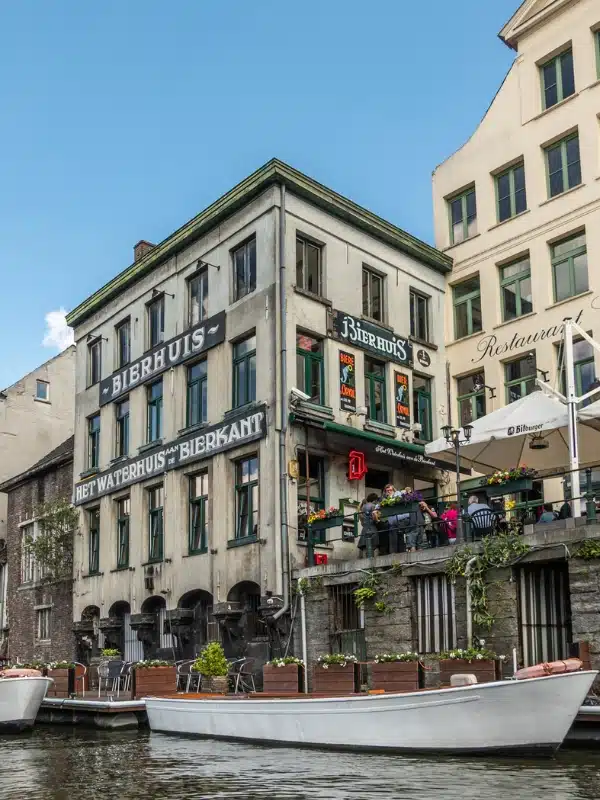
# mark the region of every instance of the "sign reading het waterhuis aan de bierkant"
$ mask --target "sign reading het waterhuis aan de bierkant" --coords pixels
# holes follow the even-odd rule
[[[409,387],[408,376],[403,373],[394,371],[394,377],[395,405],[396,427],[410,428],[410,408]]]
[[[349,344],[356,346],[377,357],[404,365],[411,365],[413,360],[412,344],[408,339],[398,336],[389,330],[367,321],[358,319],[342,311],[337,310],[333,312],[333,326],[336,338]]]
[[[356,412],[356,395],[355,372],[355,355],[339,350],[339,357],[340,387],[340,407],[343,411]]]
[[[78,505],[114,492],[122,488],[186,465],[253,441],[263,438],[266,434],[266,406],[259,406],[245,414],[206,428],[199,433],[189,434],[136,458],[121,463],[87,480],[76,484],[74,488],[74,504]]]
[[[101,406],[111,402],[126,394],[132,389],[149,381],[166,370],[202,353],[224,341],[225,335],[225,312],[222,311],[167,342],[160,344],[127,366],[101,381],[99,402]]]

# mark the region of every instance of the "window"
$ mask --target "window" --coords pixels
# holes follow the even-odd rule
[[[147,305],[148,332],[148,349],[151,349],[164,341],[164,324],[165,320],[164,295],[162,295]]]
[[[363,266],[362,274],[363,315],[379,321],[383,321],[383,287],[384,277]]]
[[[88,419],[88,469],[97,469],[99,466],[100,444],[100,425],[101,417],[99,412]]]
[[[163,523],[164,517],[163,512],[164,494],[163,485],[148,489],[149,525],[149,553],[148,560],[151,562],[159,562],[163,560],[164,544],[164,528]]]
[[[418,653],[437,653],[455,648],[457,643],[455,604],[455,591],[454,584],[444,574],[416,577],[415,580],[417,603],[418,648]]]
[[[98,339],[88,344],[88,388],[101,380],[101,339]]]
[[[117,569],[123,569],[129,567],[129,550],[130,528],[130,498],[126,497],[116,501],[117,509]]]
[[[117,365],[119,369],[129,364],[131,357],[131,324],[128,318],[115,327],[117,354]]]
[[[569,657],[569,644],[572,640],[570,599],[568,567],[566,563],[555,562],[548,564],[527,566],[519,570],[519,607],[521,623],[521,639],[523,650],[523,661],[526,666],[563,659]]]
[[[41,380],[36,380],[36,400],[49,401],[49,383],[45,381]]]
[[[582,396],[591,390],[596,378],[595,372],[594,353],[593,347],[585,340],[581,338],[573,341],[573,353],[575,384],[575,391],[578,396]],[[566,376],[564,366],[563,349],[562,344],[558,347],[559,353],[559,360],[561,391],[565,396],[567,391],[566,382]],[[584,401],[583,405],[588,405],[598,399],[598,394]]]
[[[323,341],[306,334],[297,333],[296,353],[297,357],[297,388],[309,396],[311,402],[322,405],[324,404],[324,378]]]
[[[130,408],[129,399],[124,400],[115,404],[116,429],[115,444],[115,453],[116,457],[120,457],[128,455],[129,449],[129,422]]]
[[[299,475],[297,485],[298,509],[298,537],[305,540],[307,536],[306,525],[306,517],[311,513],[325,508],[325,460],[321,457],[309,454],[308,463],[308,488],[306,473],[306,451],[298,451]],[[323,544],[326,540],[326,530],[313,532],[313,538]]]
[[[259,506],[259,468],[257,455],[236,462],[235,466],[236,484],[235,488],[236,498],[236,522],[235,539],[241,539],[257,536],[258,530]]]
[[[419,434],[419,438],[424,441],[433,441],[432,428],[432,411],[431,380],[417,375],[413,374],[413,395],[414,421],[421,424],[422,429]]]
[[[208,270],[204,269],[199,273],[191,278],[188,283],[189,326],[196,325],[208,317]]]
[[[50,640],[51,622],[51,607],[36,610],[36,617],[37,639],[40,640]]]
[[[529,394],[534,391],[536,387],[535,382],[537,374],[535,351],[531,354],[511,362],[505,364],[506,403],[511,403]]]
[[[496,186],[497,212],[498,222],[502,222],[523,212],[527,209],[524,163],[521,163],[496,176],[495,182]]]
[[[453,286],[455,338],[459,339],[482,330],[482,319],[479,275]]]
[[[296,285],[299,288],[317,295],[322,295],[322,247],[300,237],[296,237]]]
[[[500,268],[500,277],[503,321],[508,321],[532,312],[532,291],[530,261],[529,256]]]
[[[162,435],[163,386],[163,382],[161,378],[160,380],[153,383],[147,388],[147,442],[150,443],[161,439]]]
[[[484,373],[477,373],[457,379],[457,389],[460,425],[470,424],[486,414],[485,381]]]
[[[233,408],[239,407],[256,400],[256,336],[253,335],[233,345]]]
[[[410,290],[410,331],[412,336],[423,341],[429,342],[429,299],[415,291]]]
[[[208,510],[208,474],[205,472],[189,478],[189,501],[190,505],[189,514],[189,528],[188,551],[190,555],[193,554],[206,552],[208,547],[208,528],[207,524]]]
[[[587,250],[585,232],[552,245],[551,253],[555,302],[580,294],[588,290]]]
[[[380,422],[385,423],[387,419],[386,398],[386,388],[385,363],[377,361],[365,356],[365,397],[368,413],[368,419]]]
[[[543,91],[543,103],[544,109],[550,108],[575,93],[574,69],[573,62],[573,55],[571,50],[568,50],[553,58],[541,66],[542,83]]]
[[[30,546],[30,542],[34,540],[35,531],[33,522],[21,528],[21,583],[29,583],[35,580],[35,562],[33,553]]]
[[[88,530],[89,540],[88,563],[88,573],[91,575],[97,574],[99,570],[100,528],[100,509],[96,508],[88,511]]]
[[[545,149],[549,197],[554,197],[569,189],[581,184],[581,169],[578,133],[576,133]]]
[[[207,361],[205,359],[187,368],[187,401],[186,422],[187,426],[199,425],[198,424],[207,422]]]
[[[239,300],[256,289],[256,239],[253,238],[248,241],[233,251],[232,255],[233,259],[234,277],[234,300]]]
[[[450,232],[451,244],[457,244],[477,234],[477,217],[475,188],[472,187],[463,193],[449,200],[450,218]]]
[[[596,30],[594,34],[595,46],[596,53],[597,69],[597,75],[600,80],[600,30]]]

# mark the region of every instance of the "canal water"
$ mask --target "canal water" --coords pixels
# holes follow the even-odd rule
[[[600,796],[600,753],[564,751],[554,760],[477,760],[345,754],[295,749],[274,749],[204,740],[182,739],[144,732],[105,733],[39,727],[31,735],[0,737],[0,800],[74,800],[78,798],[98,798],[130,800],[197,800],[205,798],[237,798],[244,800],[481,800],[504,798],[511,800],[598,800]]]

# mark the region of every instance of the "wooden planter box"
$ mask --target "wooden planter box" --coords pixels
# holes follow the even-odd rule
[[[472,674],[476,676],[478,683],[492,682],[497,680],[501,680],[502,676],[501,662],[492,660],[470,661],[459,659],[440,660],[440,680],[442,684],[449,684],[452,674]]]
[[[319,520],[313,523],[308,526],[309,530],[315,531],[319,531],[335,527],[342,525],[344,519],[343,515],[339,515],[327,519]]]
[[[302,692],[303,686],[302,680],[303,670],[300,665],[294,664],[291,664],[280,667],[265,665],[263,668],[263,692],[282,694],[297,694]]]
[[[409,662],[370,663],[371,677],[371,689],[376,690],[382,690],[388,693],[397,693],[415,691],[423,687],[423,670],[420,662],[415,661]]]
[[[167,696],[175,694],[177,690],[176,685],[176,666],[170,666],[139,668],[132,669],[132,699],[138,699],[145,696]]]
[[[485,487],[487,496],[490,497],[495,497],[517,493],[523,491],[530,491],[533,487],[533,478],[525,478],[519,480],[506,482],[506,483],[495,485]]]
[[[329,665],[326,670],[321,665],[316,665],[313,669],[313,682],[312,691],[315,693],[321,693],[334,696],[340,696],[353,694],[359,692],[359,669],[358,664],[352,663],[345,666],[337,665]]]
[[[379,510],[379,516],[383,519],[404,514],[414,514],[420,505],[416,502],[405,503],[388,506],[380,506]]]
[[[63,669],[45,670],[47,676],[51,678],[55,682],[48,688],[47,697],[69,698],[75,691],[75,668],[65,668]]]

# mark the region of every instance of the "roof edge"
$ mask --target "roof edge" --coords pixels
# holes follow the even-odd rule
[[[27,469],[17,475],[12,477],[0,484],[0,491],[5,493],[13,490],[40,474],[47,472],[65,463],[74,461],[74,436],[72,435],[37,462]]]

